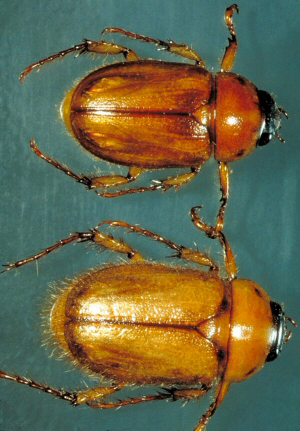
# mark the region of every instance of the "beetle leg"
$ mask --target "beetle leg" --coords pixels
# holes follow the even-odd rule
[[[173,257],[178,257],[205,266],[209,267],[211,271],[219,271],[218,267],[215,262],[206,255],[198,251],[191,250],[183,246],[179,246],[173,242],[147,230],[141,228],[121,221],[115,221],[107,220],[98,224],[97,227],[87,232],[77,232],[69,237],[61,240],[37,254],[15,262],[15,263],[4,265],[6,267],[0,274],[4,273],[10,270],[18,268],[46,256],[50,253],[72,242],[85,242],[89,241],[100,247],[116,252],[124,254],[132,261],[137,262],[142,262],[144,259],[139,253],[121,240],[116,239],[110,235],[107,235],[101,232],[97,229],[99,226],[107,224],[112,227],[121,227],[125,229],[129,229],[132,232],[138,233],[151,238],[166,245],[177,253]]]
[[[201,230],[205,232],[208,237],[213,239],[219,237],[219,232],[221,232],[223,228],[224,222],[224,218],[225,210],[227,206],[229,193],[229,171],[228,164],[224,162],[219,162],[218,165],[219,169],[220,189],[222,195],[221,198],[221,204],[218,213],[217,217],[217,221],[215,227],[206,225],[200,221],[197,217],[192,219],[195,225]],[[199,225],[196,223],[199,222]],[[196,219],[198,220],[195,222]]]
[[[221,199],[221,203],[219,211],[217,217],[216,227],[215,228],[216,232],[222,231],[224,222],[224,216],[226,207],[228,202],[229,190],[229,171],[228,164],[224,162],[218,162],[218,166],[220,183],[220,190],[222,194]]]
[[[226,9],[225,15],[225,19],[227,27],[231,36],[228,40],[230,44],[225,48],[225,52],[222,60],[221,67],[221,71],[225,71],[227,72],[232,70],[234,63],[237,51],[238,46],[237,41],[235,30],[233,23],[232,18],[234,11],[239,12],[237,4],[234,4]]]
[[[90,179],[90,184],[89,189],[105,188],[112,187],[118,187],[129,183],[135,181],[140,174],[144,171],[142,168],[135,167],[131,167],[126,177],[121,175],[111,175],[96,177]],[[108,193],[104,191],[103,193],[96,192],[99,196],[108,197],[113,197],[118,196],[118,192],[116,193]]]
[[[230,385],[222,380],[219,384],[217,390],[216,395],[213,402],[210,405],[206,412],[201,418],[199,423],[193,431],[204,431],[205,428],[204,428],[208,421],[212,416],[218,408],[226,395],[228,391]]]
[[[140,59],[138,57],[135,53],[135,52],[128,48],[114,43],[103,41],[97,41],[85,40],[86,47],[84,52],[89,52],[97,54],[105,54],[112,55],[123,54],[124,58],[128,61],[136,61]]]
[[[96,177],[90,177],[83,175],[79,176],[56,160],[51,159],[50,157],[43,154],[41,152],[35,143],[34,139],[31,139],[30,144],[31,148],[37,156],[72,178],[77,182],[85,185],[88,189],[112,187],[117,187],[126,184],[135,180],[139,176],[143,169],[134,167],[130,168],[129,172],[127,177],[119,175],[115,175]],[[102,195],[106,197],[105,191]]]
[[[170,177],[164,180],[159,181],[155,184],[148,187],[141,187],[129,189],[121,190],[114,192],[107,192],[105,191],[101,193],[95,191],[99,196],[104,197],[110,198],[122,196],[127,194],[140,193],[149,191],[153,191],[160,190],[164,192],[174,187],[176,190],[183,185],[184,185],[191,181],[199,172],[201,167],[193,167],[190,172],[178,175],[174,177]],[[94,180],[96,184],[96,178],[92,180]]]
[[[211,271],[218,271],[218,267],[215,262],[206,255],[198,251],[191,250],[185,247],[180,245],[180,246],[171,241],[160,236],[152,232],[134,225],[129,224],[125,222],[119,221],[115,221],[107,220],[100,223],[97,227],[106,224],[112,227],[120,227],[125,229],[129,229],[131,233],[132,232],[140,234],[149,237],[154,240],[160,242],[164,244],[168,247],[176,251],[175,255],[170,257],[176,257],[181,258],[205,266],[209,267]]]
[[[77,394],[77,404],[85,403],[94,408],[106,408],[106,409],[119,407],[129,405],[137,404],[143,402],[156,401],[170,399],[174,401],[180,400],[184,400],[188,401],[199,398],[205,395],[212,387],[204,385],[200,388],[189,388],[181,390],[174,388],[163,388],[164,392],[160,392],[155,395],[150,395],[139,397],[131,398],[123,400],[119,400],[116,402],[105,402],[97,401],[96,398],[99,398],[98,391],[101,393],[103,389],[102,387],[97,388],[88,390]],[[94,390],[97,396],[93,400],[89,393],[93,394]],[[85,398],[86,393],[90,399],[86,402]],[[81,400],[81,395],[83,395],[83,400]]]
[[[83,175],[78,175],[56,160],[51,159],[50,157],[43,154],[36,145],[34,139],[31,139],[30,146],[36,155],[40,158],[53,166],[75,180],[77,182],[86,186],[89,190],[93,189],[98,196],[109,198],[117,197],[129,194],[160,190],[164,192],[173,187],[177,189],[181,186],[188,183],[197,175],[200,170],[200,167],[195,167],[191,168],[191,172],[182,174],[162,180],[151,186],[147,187],[142,187],[122,190],[114,192],[106,192],[108,191],[99,192],[94,189],[102,188],[118,187],[129,183],[135,181],[140,174],[144,171],[142,168],[135,167],[131,167],[126,177],[121,175],[111,175],[96,177],[91,177]]]
[[[83,43],[74,46],[68,49],[59,52],[35,63],[29,66],[21,73],[20,78],[21,83],[27,75],[34,69],[38,70],[43,66],[57,59],[62,59],[67,55],[71,53],[77,53],[78,56],[87,52],[98,54],[105,54],[112,55],[123,54],[124,58],[129,61],[135,61],[139,59],[137,55],[130,49],[120,45],[115,44],[110,42],[103,41],[93,41],[85,39]]]
[[[72,392],[68,392],[62,389],[57,390],[52,388],[45,384],[40,384],[31,379],[27,378],[21,377],[17,375],[8,374],[0,370],[0,378],[13,381],[17,383],[23,384],[29,386],[29,387],[37,389],[49,394],[53,395],[61,399],[68,401],[72,404],[76,403],[76,393]]]
[[[184,389],[170,388],[172,389],[164,388],[164,389],[172,394],[172,398],[174,401],[181,400],[189,401],[200,398],[206,394],[211,388],[213,386],[209,386],[204,384],[200,386],[202,387],[196,388],[188,388]]]
[[[93,408],[108,409],[122,407],[124,406],[147,402],[151,401],[155,401],[164,400],[172,398],[172,395],[168,393],[158,393],[160,394],[153,395],[149,395],[138,397],[130,398],[132,397],[122,400],[118,400],[115,402],[103,402],[95,400],[92,400],[86,403],[89,407]],[[100,391],[103,388],[99,387]]]
[[[160,48],[193,61],[201,67],[205,67],[205,64],[201,57],[191,48],[184,44],[178,44],[171,40],[167,42],[158,39],[154,39],[149,37],[134,33],[118,28],[105,28],[101,34],[108,33],[118,33],[123,35],[129,38],[138,40],[149,43],[152,43],[156,45]]]
[[[92,229],[88,232],[77,232],[69,237],[64,239],[62,239],[52,246],[49,247],[37,254],[27,258],[21,260],[11,264],[2,265],[6,267],[0,274],[4,273],[10,270],[15,269],[31,262],[37,261],[41,258],[46,256],[50,253],[72,242],[85,242],[90,241],[100,247],[114,251],[119,253],[126,254],[129,259],[135,262],[143,261],[144,260],[140,254],[127,245],[121,240],[117,240],[111,236],[105,234],[96,229]]]
[[[38,157],[45,161],[72,178],[77,182],[86,185],[89,189],[91,182],[91,178],[88,177],[83,175],[79,176],[61,164],[56,160],[54,160],[47,156],[41,153],[41,152],[35,143],[34,139],[30,139],[30,146],[31,148]]]
[[[110,409],[128,405],[132,405],[145,402],[171,399],[175,400],[181,398],[187,398],[182,394],[176,394],[177,391],[168,391],[154,395],[148,395],[140,397],[124,399],[125,400],[117,400],[114,402],[109,402],[105,401],[106,397],[113,394],[118,391],[122,390],[127,385],[107,386],[102,386],[82,391],[66,391],[63,389],[55,389],[44,383],[41,384],[29,378],[23,377],[13,374],[9,374],[1,370],[0,371],[0,378],[13,381],[44,392],[71,403],[75,407],[86,403],[89,407],[94,408]]]
[[[227,239],[224,234],[220,231],[217,232],[215,236],[212,236],[212,231],[214,232],[212,227],[204,223],[200,218],[196,211],[197,209],[201,209],[203,207],[193,207],[190,212],[191,217],[192,221],[196,227],[202,231],[210,238],[218,238],[221,244],[223,249],[225,266],[227,274],[229,280],[236,278],[237,272],[237,268],[234,256],[231,248]]]

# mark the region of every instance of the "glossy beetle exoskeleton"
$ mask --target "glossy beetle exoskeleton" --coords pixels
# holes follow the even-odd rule
[[[267,361],[273,361],[281,351],[283,343],[289,340],[292,332],[286,333],[287,320],[296,326],[295,322],[285,315],[280,305],[272,301],[260,286],[250,280],[238,279],[235,261],[229,245],[222,231],[218,234],[224,253],[227,278],[221,279],[217,265],[207,256],[178,245],[151,232],[120,221],[101,222],[94,230],[77,233],[34,256],[10,265],[3,272],[37,260],[62,246],[74,241],[89,241],[99,246],[127,255],[133,263],[107,266],[89,271],[66,283],[56,296],[50,313],[49,326],[56,343],[74,362],[100,377],[110,379],[114,383],[76,392],[58,390],[26,378],[0,371],[0,377],[38,389],[68,401],[75,406],[86,404],[94,408],[110,408],[156,400],[190,400],[199,398],[215,387],[215,398],[193,431],[201,431],[223,400],[231,383],[243,381],[259,371]],[[176,252],[176,256],[210,268],[209,272],[183,267],[145,262],[141,255],[126,244],[100,231],[99,227],[106,224],[112,227],[121,227],[149,237],[166,245]],[[159,392],[152,395],[113,401],[109,401],[105,398],[131,385],[146,386],[160,386]],[[205,232],[211,228],[200,221],[194,207],[191,212],[194,224]]]
[[[218,161],[222,198],[216,224],[215,231],[222,231],[224,213],[228,197],[229,183],[227,162],[238,160],[251,153],[258,146],[267,144],[274,135],[281,140],[278,134],[283,110],[277,107],[272,97],[264,91],[260,91],[248,80],[231,72],[237,49],[237,41],[231,15],[239,9],[235,4],[226,9],[225,19],[231,37],[221,64],[221,71],[214,76],[207,70],[201,57],[186,45],[154,39],[115,28],[105,28],[105,33],[119,33],[127,37],[155,44],[159,47],[190,60],[195,61],[195,65],[139,59],[131,49],[104,41],[97,42],[89,40],[31,65],[21,75],[21,80],[33,70],[73,52],[80,54],[88,52],[107,55],[122,54],[127,61],[100,68],[92,72],[70,91],[62,103],[61,114],[69,131],[86,150],[98,158],[130,168],[127,176],[115,175],[96,177],[78,176],[60,163],[43,155],[32,140],[30,145],[37,155],[76,180],[104,197],[113,197],[131,193],[160,189],[164,191],[172,187],[178,187],[195,177],[203,163],[213,156]],[[168,178],[150,186],[108,192],[108,188],[121,186],[133,181],[145,170],[188,167],[192,171]]]

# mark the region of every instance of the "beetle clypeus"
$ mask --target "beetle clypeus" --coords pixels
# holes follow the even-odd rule
[[[259,146],[267,144],[273,136],[283,141],[278,134],[282,113],[287,117],[286,112],[275,104],[274,100],[267,92],[258,90],[251,82],[239,75],[232,73],[237,47],[236,35],[232,20],[233,13],[239,9],[234,3],[225,11],[225,19],[231,37],[221,63],[221,71],[214,76],[206,69],[203,61],[197,53],[186,45],[154,39],[116,28],[106,28],[102,33],[118,33],[130,38],[154,44],[181,57],[194,61],[195,65],[140,59],[131,49],[110,42],[86,40],[82,43],[31,65],[20,76],[21,81],[33,70],[71,53],[82,54],[88,52],[108,55],[123,54],[127,62],[119,63],[97,69],[88,75],[68,93],[61,106],[61,115],[69,131],[85,149],[98,158],[129,167],[128,176],[114,175],[96,177],[83,175],[79,176],[58,162],[42,154],[32,138],[31,147],[38,156],[103,197],[115,197],[130,193],[158,190],[165,191],[172,187],[177,188],[195,178],[203,163],[213,155],[218,163],[222,197],[215,227],[211,236],[222,230],[224,214],[229,192],[229,176],[227,163],[243,158]],[[146,169],[188,168],[192,171],[165,179],[147,187],[132,188],[108,192],[108,188],[121,186],[133,181]]]
[[[50,311],[49,326],[56,343],[73,361],[102,378],[113,380],[113,384],[74,392],[54,389],[30,379],[0,371],[0,378],[14,381],[45,392],[67,401],[76,406],[84,403],[93,408],[106,409],[156,400],[191,400],[200,398],[214,387],[215,391],[214,399],[194,430],[201,431],[222,402],[231,384],[247,379],[260,370],[267,361],[273,361],[281,351],[282,345],[290,339],[291,331],[287,333],[287,320],[296,326],[295,322],[285,315],[280,305],[272,301],[260,286],[250,280],[238,279],[235,261],[229,243],[221,231],[217,234],[223,249],[227,278],[221,279],[217,265],[207,255],[186,248],[142,228],[120,221],[104,221],[88,232],[78,232],[36,255],[9,265],[2,273],[37,260],[55,250],[74,241],[83,242],[89,241],[101,247],[124,254],[131,260],[130,264],[111,265],[85,272],[67,283],[56,296]],[[99,228],[104,225],[122,228],[151,238],[175,250],[175,257],[208,267],[208,272],[177,266],[146,262],[139,253],[122,241],[101,232]],[[161,387],[157,394],[107,402],[106,397],[132,385]],[[196,206],[190,211],[194,225],[205,233],[211,228],[199,219]]]

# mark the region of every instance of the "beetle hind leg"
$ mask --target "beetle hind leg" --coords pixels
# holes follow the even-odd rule
[[[44,392],[55,396],[61,399],[68,401],[72,404],[76,405],[76,393],[72,392],[69,392],[62,389],[57,390],[45,384],[40,384],[31,379],[18,376],[18,375],[9,374],[1,370],[0,371],[0,378],[13,381],[20,384],[23,384],[29,387],[40,390]]]
[[[143,42],[150,43],[154,44],[160,48],[172,53],[193,61],[201,67],[205,67],[205,64],[201,57],[191,48],[184,44],[178,44],[171,40],[167,42],[158,39],[154,39],[149,37],[134,33],[118,28],[105,28],[101,34],[108,33],[118,33],[132,39],[139,40]]]
[[[41,384],[29,378],[23,377],[13,374],[9,374],[1,370],[0,371],[0,378],[22,384],[34,389],[37,389],[61,399],[67,401],[76,407],[77,406],[85,404],[92,408],[109,409],[146,402],[170,399],[174,400],[187,397],[179,391],[178,395],[175,391],[166,391],[153,395],[149,395],[138,397],[130,397],[123,400],[122,399],[114,401],[106,401],[106,397],[111,395],[123,389],[127,385],[103,386],[92,388],[82,391],[66,391],[63,389],[55,389],[44,383]]]
[[[137,178],[144,169],[134,167],[130,168],[127,176],[117,175],[110,175],[98,177],[87,176],[83,175],[78,175],[62,164],[56,160],[51,159],[50,157],[43,154],[39,149],[35,143],[34,139],[31,139],[30,146],[34,153],[40,158],[53,166],[75,180],[77,182],[86,186],[88,190],[99,188],[118,187],[129,183],[137,179]],[[101,194],[97,192],[98,195],[102,195],[106,197],[105,191]]]
[[[57,59],[61,59],[70,53],[74,53],[80,55],[86,53],[114,55],[122,54],[127,61],[135,61],[139,60],[138,56],[130,49],[120,45],[115,44],[110,42],[103,41],[93,41],[85,39],[83,43],[74,46],[68,49],[59,52],[35,63],[29,66],[21,73],[20,78],[21,83],[27,75],[34,69],[38,70],[44,65],[52,62]]]
[[[177,191],[182,185],[184,185],[191,181],[197,175],[200,170],[201,166],[199,167],[193,167],[190,172],[182,174],[172,177],[170,177],[164,180],[156,181],[156,183],[148,187],[141,187],[129,189],[121,190],[114,192],[106,192],[108,191],[100,192],[95,191],[99,196],[104,197],[111,198],[121,196],[128,194],[140,193],[149,191],[153,191],[160,190],[164,192],[174,187]],[[95,184],[97,180],[95,177]],[[128,172],[131,173],[131,170]]]
[[[210,390],[210,386],[203,385],[203,387],[192,389],[189,388],[181,390],[176,388],[163,388],[163,392],[159,391],[157,395],[149,395],[138,397],[130,397],[123,400],[119,400],[115,402],[107,402],[97,401],[96,398],[94,400],[84,401],[89,407],[96,408],[107,409],[120,407],[128,405],[132,405],[145,402],[167,400],[177,401],[180,400],[188,401],[199,398],[203,396]],[[84,397],[86,395],[84,394],[89,392],[89,390],[82,393]],[[77,396],[80,402],[80,392]],[[101,391],[102,387],[95,389]],[[90,390],[92,393],[93,389]]]
[[[121,254],[125,254],[127,258],[134,262],[140,262],[144,261],[143,257],[136,251],[131,247],[123,242],[122,240],[118,240],[111,236],[112,235],[107,235],[101,232],[96,228],[86,232],[77,232],[71,235],[68,238],[62,239],[55,244],[45,249],[37,254],[10,264],[4,265],[6,268],[0,272],[1,275],[6,272],[20,267],[32,262],[37,261],[43,257],[47,256],[48,254],[61,248],[66,245],[70,244],[72,242],[78,243],[86,242],[90,242],[101,248],[110,250]]]
[[[41,152],[33,139],[30,140],[30,146],[34,153],[40,158],[53,166],[75,180],[77,182],[86,186],[88,190],[94,190],[97,195],[103,197],[110,198],[122,196],[128,194],[140,193],[148,191],[153,191],[160,190],[164,192],[172,188],[178,189],[179,187],[188,183],[197,175],[200,170],[201,166],[197,167],[192,167],[190,172],[182,174],[159,181],[155,184],[148,187],[141,187],[129,189],[119,190],[115,192],[109,192],[105,190],[100,192],[95,189],[105,189],[115,187],[119,187],[135,181],[144,170],[144,169],[133,166],[129,170],[127,176],[119,175],[109,175],[96,177],[82,175],[78,175],[72,171],[66,166],[57,161],[52,159]]]
[[[1,378],[25,385],[31,388],[39,390],[71,403],[74,407],[85,404],[93,408],[98,408],[107,409],[116,408],[121,406],[137,404],[137,403],[149,401],[166,399],[171,397],[169,393],[137,398],[131,398],[123,400],[118,400],[114,402],[108,402],[104,399],[108,396],[113,394],[118,391],[122,390],[126,385],[110,386],[102,386],[81,391],[66,391],[63,389],[55,389],[44,383],[41,384],[29,378],[18,376],[19,375],[9,374],[0,370],[0,378]]]

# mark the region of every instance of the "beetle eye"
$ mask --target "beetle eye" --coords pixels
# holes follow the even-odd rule
[[[284,344],[286,328],[286,322],[285,315],[280,305],[270,300],[270,306],[272,311],[273,321],[274,327],[273,325],[272,344],[269,353],[266,359],[266,362],[270,362],[277,358],[282,349],[283,344]]]
[[[257,93],[259,100],[259,104],[262,115],[265,119],[265,121],[261,131],[261,134],[257,142],[257,146],[261,146],[265,145],[269,143],[273,136],[275,136],[277,132],[280,128],[281,122],[281,111],[278,109],[274,100],[269,93],[268,93],[259,89]]]
[[[269,143],[273,136],[271,133],[265,133],[267,132],[263,133],[262,133],[258,141],[257,145],[259,146],[263,146]]]

